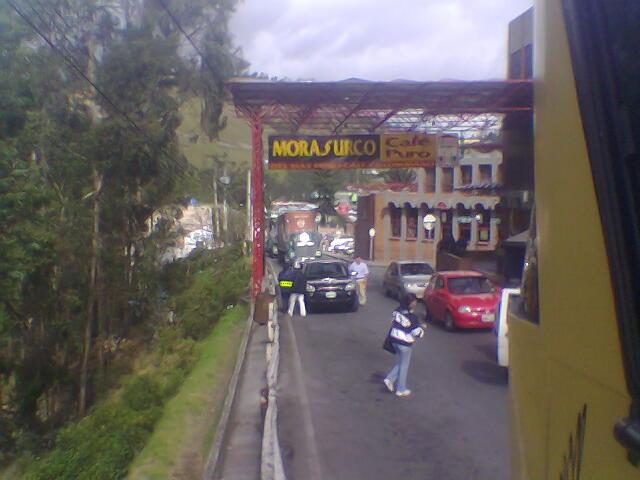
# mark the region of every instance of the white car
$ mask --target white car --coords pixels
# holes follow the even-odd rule
[[[349,242],[354,242],[353,238],[349,237],[342,237],[338,238],[335,238],[330,244],[328,248],[329,251],[337,251],[336,247],[343,245]]]
[[[509,365],[508,323],[508,313],[510,306],[510,301],[520,295],[520,288],[503,288],[501,295],[501,299],[498,308],[498,316],[495,325],[495,331],[497,338],[497,354],[498,364],[503,367],[508,367]]]

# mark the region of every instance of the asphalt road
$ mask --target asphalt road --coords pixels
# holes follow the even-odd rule
[[[279,402],[279,432],[287,476],[291,480],[323,479],[368,480],[410,479],[423,480],[499,480],[508,478],[509,458],[507,423],[507,373],[495,362],[495,338],[492,332],[448,332],[437,325],[429,325],[425,337],[414,346],[408,381],[412,396],[400,399],[388,392],[382,383],[385,372],[393,366],[394,357],[381,348],[396,302],[383,296],[381,289],[381,269],[372,268],[368,303],[356,313],[328,312],[310,314],[306,318],[281,316],[281,364]]]

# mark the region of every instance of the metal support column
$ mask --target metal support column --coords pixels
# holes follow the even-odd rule
[[[252,149],[251,184],[252,224],[253,230],[252,259],[252,273],[251,290],[252,296],[254,299],[261,290],[264,268],[264,221],[263,217],[264,213],[263,183],[263,149],[262,138],[263,130],[261,118],[258,114],[251,117]]]

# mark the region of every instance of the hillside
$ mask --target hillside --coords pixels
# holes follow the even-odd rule
[[[223,115],[226,119],[227,124],[225,129],[220,132],[219,139],[212,142],[201,132],[200,122],[201,105],[199,99],[195,98],[184,103],[181,112],[183,120],[178,130],[181,147],[190,163],[201,170],[208,169],[212,167],[214,157],[229,163],[237,168],[249,168],[251,153],[251,136],[249,126],[242,120],[236,117],[233,106],[229,104],[225,106]]]

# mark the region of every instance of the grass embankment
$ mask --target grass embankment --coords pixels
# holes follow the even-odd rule
[[[177,394],[166,405],[163,414],[146,446],[134,462],[130,470],[129,479],[183,479],[202,478],[203,470],[221,410],[225,398],[227,385],[235,364],[235,360],[245,323],[247,312],[246,307],[236,307],[223,315],[213,332],[197,346],[199,359]]]
[[[125,477],[133,460],[145,447],[150,439],[157,445],[174,435],[173,441],[196,442],[197,453],[202,456],[207,432],[215,422],[215,418],[197,416],[218,403],[215,394],[226,389],[225,375],[232,369],[242,324],[239,318],[246,317],[246,308],[235,306],[248,281],[248,266],[237,250],[227,249],[221,251],[201,252],[190,259],[172,264],[164,273],[163,283],[170,295],[168,303],[175,307],[177,322],[172,325],[157,325],[150,347],[141,351],[133,373],[122,379],[122,386],[96,405],[86,417],[61,429],[51,451],[39,458],[18,462],[27,471],[13,476],[37,480],[111,480]],[[141,467],[154,462],[141,462],[145,458],[168,455],[157,446],[135,464]],[[174,443],[175,450],[182,452],[178,447],[191,448],[189,444]],[[178,456],[175,465],[180,466],[184,457]],[[157,424],[159,438],[152,436]],[[202,422],[194,427],[190,422]],[[173,467],[168,463],[166,472]],[[183,419],[187,424],[178,425]]]

